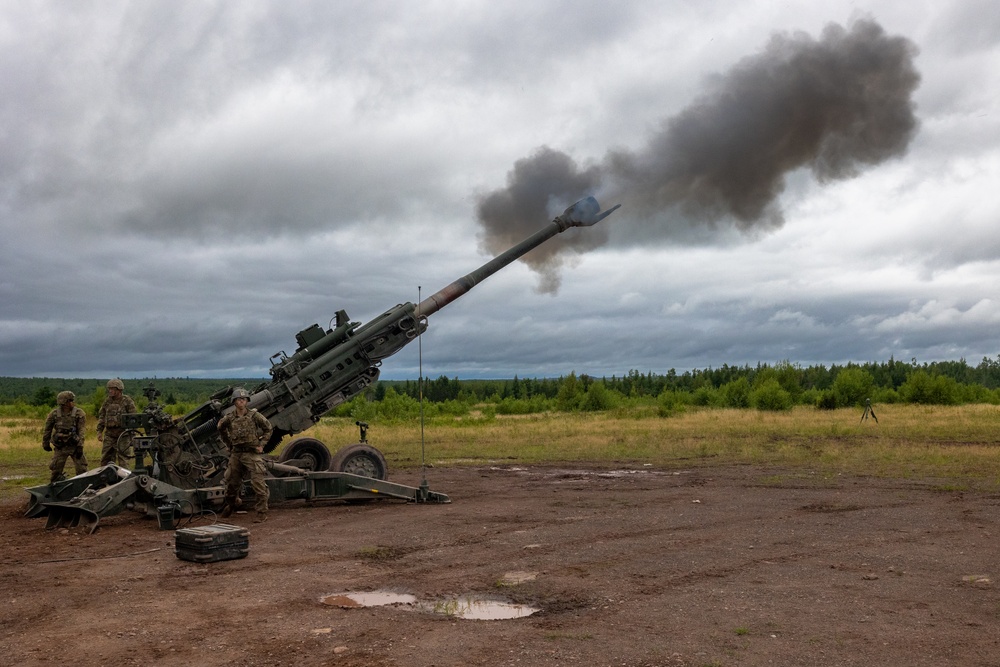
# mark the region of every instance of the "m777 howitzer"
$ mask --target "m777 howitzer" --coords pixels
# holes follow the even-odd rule
[[[232,396],[236,386],[225,387],[183,417],[171,417],[156,402],[159,392],[151,385],[144,390],[149,403],[144,412],[124,416],[126,432],[118,448],[131,448],[136,459],[132,470],[112,464],[53,484],[29,488],[28,517],[48,516],[46,528],[85,526],[93,533],[101,519],[131,508],[158,519],[161,528],[173,528],[181,517],[213,511],[222,506],[228,451],[218,434],[218,419],[234,409]],[[315,324],[296,334],[297,350],[290,356],[281,351],[271,357],[271,379],[250,391],[248,407],[264,414],[275,428],[263,452],[272,453],[283,439],[310,428],[335,407],[357,395],[379,378],[381,364],[427,329],[427,318],[527,252],[570,228],[592,226],[619,207],[602,212],[596,199],[589,197],[575,203],[545,227],[477,269],[418,303],[398,304],[366,324],[350,321],[345,311],[338,311],[330,330]],[[450,502],[446,495],[429,491],[425,482],[416,488],[388,482],[387,464],[381,452],[367,443],[366,424],[359,422],[361,442],[341,448],[335,455],[316,438],[302,437],[291,440],[277,458],[265,457],[270,502],[295,499],[360,501],[384,497],[416,502]],[[245,484],[243,494],[252,495],[249,484]]]

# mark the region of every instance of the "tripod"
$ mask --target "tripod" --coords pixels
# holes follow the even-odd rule
[[[861,419],[861,422],[863,422],[867,419],[869,415],[878,423],[878,420],[871,405],[870,399],[866,399],[866,405],[865,410]]]

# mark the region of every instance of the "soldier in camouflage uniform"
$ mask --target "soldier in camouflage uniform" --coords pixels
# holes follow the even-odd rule
[[[98,441],[103,442],[100,465],[103,466],[112,463],[128,467],[130,463],[125,454],[128,442],[120,439],[125,430],[122,426],[122,414],[137,413],[136,406],[132,398],[124,394],[124,383],[119,379],[112,379],[107,384],[107,396],[99,411],[96,431]]]
[[[87,471],[87,462],[84,452],[85,428],[86,416],[83,410],[75,406],[75,393],[64,390],[57,395],[57,407],[50,412],[46,419],[43,434],[42,448],[46,451],[53,451],[53,457],[49,466],[51,473],[50,484],[64,478],[63,473],[67,459],[72,458],[77,476]]]
[[[264,480],[265,469],[262,456],[263,446],[269,439],[273,428],[269,421],[256,410],[247,408],[249,393],[238,387],[233,393],[234,410],[223,417],[218,424],[218,430],[221,438],[230,451],[230,455],[226,475],[225,501],[221,516],[225,518],[231,515],[237,506],[239,493],[245,476],[249,476],[256,501],[255,508],[256,512],[255,523],[267,520],[269,490]]]

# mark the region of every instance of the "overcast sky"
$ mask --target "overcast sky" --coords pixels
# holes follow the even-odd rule
[[[594,228],[569,230],[522,263],[513,264],[431,317],[426,335],[384,364],[383,379],[416,378],[420,357],[427,377],[554,377],[574,371],[599,376],[785,361],[806,365],[889,360],[979,360],[1000,355],[1000,13],[990,0],[942,0],[554,2],[309,2],[150,2],[0,0],[0,375],[67,377],[262,377],[276,351],[295,352],[295,333],[316,322],[326,327],[339,308],[363,323],[398,303],[426,297],[537,229],[581,195],[622,208]]]

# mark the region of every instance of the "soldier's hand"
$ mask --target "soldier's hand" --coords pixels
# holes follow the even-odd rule
[[[51,444],[47,442],[43,442],[42,445],[43,450],[48,452],[52,451],[52,449]]]
[[[97,435],[97,439],[99,442],[103,442],[104,438],[104,434],[102,433],[101,433]]]

